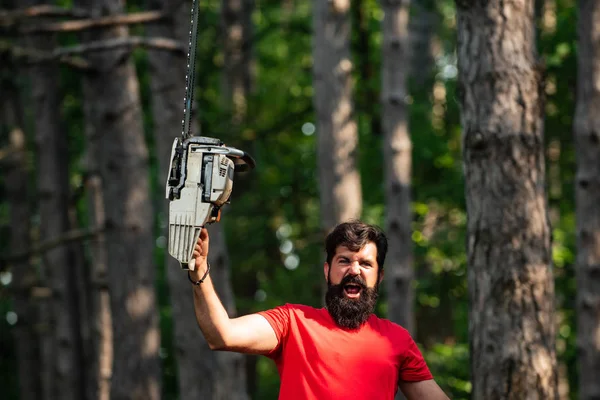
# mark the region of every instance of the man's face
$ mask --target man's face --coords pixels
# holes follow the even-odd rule
[[[366,287],[375,288],[383,278],[383,274],[379,274],[379,267],[377,263],[377,247],[373,242],[369,242],[357,252],[349,250],[347,247],[343,246],[338,247],[330,265],[326,262],[324,266],[325,277],[329,285],[336,285],[341,283],[343,279],[349,276],[355,276],[363,280]],[[361,290],[356,289],[363,289],[350,286],[345,288],[344,295],[349,298],[359,298]]]
[[[379,267],[377,263],[377,249],[374,243],[370,242],[358,251],[353,251],[344,246],[338,247],[330,265],[326,262],[324,266],[324,271],[328,286],[326,297],[327,309],[337,324],[345,328],[356,329],[365,322],[374,310],[378,295],[378,286],[383,276],[379,271]]]

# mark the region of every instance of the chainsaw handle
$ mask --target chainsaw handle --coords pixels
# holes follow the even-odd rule
[[[241,150],[234,148],[227,147],[228,151],[227,157],[231,159],[234,163],[235,168],[235,172],[242,172],[250,170],[255,168],[255,160],[247,153]]]

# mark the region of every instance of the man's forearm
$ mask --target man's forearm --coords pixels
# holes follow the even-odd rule
[[[225,346],[225,337],[230,319],[215,290],[209,274],[206,279],[198,286],[193,286],[194,309],[197,322],[210,348],[217,351]]]

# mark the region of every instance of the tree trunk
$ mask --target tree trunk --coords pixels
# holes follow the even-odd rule
[[[167,254],[167,272],[174,324],[180,395],[181,399],[246,399],[244,370],[239,370],[237,360],[243,359],[241,354],[218,353],[210,351],[195,321],[192,297],[185,274],[174,258]],[[149,58],[151,69],[152,100],[159,169],[160,187],[165,185],[172,143],[175,138],[181,134],[182,105],[185,90],[186,62],[185,56],[167,52],[149,51]],[[173,17],[170,22],[152,25],[149,29],[150,35],[155,36],[169,37],[187,42],[190,26],[190,3],[186,2],[177,6],[176,2],[165,0],[155,0],[151,7],[172,12]],[[233,297],[230,287],[225,241],[219,239],[223,236],[221,223],[210,226],[211,236],[211,256],[212,274],[217,287],[222,300],[226,305],[233,302]],[[168,202],[163,198],[160,203],[164,218],[168,220]],[[194,117],[192,131],[198,135],[200,129]],[[235,314],[235,309],[229,309],[231,317]],[[163,235],[168,235],[165,228]]]
[[[160,337],[155,289],[155,269],[153,261],[153,213],[150,199],[148,153],[144,137],[138,82],[135,69],[128,50],[112,50],[88,55],[94,70],[87,75],[85,80],[87,99],[94,106],[93,113],[94,134],[98,135],[95,153],[101,180],[104,207],[106,256],[111,307],[113,344],[113,359],[110,398],[114,400],[127,399],[159,399],[161,391],[161,375],[159,355]],[[116,0],[106,0],[99,4],[82,0],[80,6],[85,7],[94,13],[114,15],[123,13],[123,3]],[[112,27],[90,33],[87,38],[97,40],[128,37],[127,27]]]
[[[557,399],[557,381],[555,347],[554,288],[545,184],[542,83],[536,57],[533,0],[507,2],[496,0],[485,2],[466,0],[457,2],[459,83],[462,108],[464,167],[466,182],[468,279],[470,299],[470,327],[471,368],[474,399]]]
[[[177,261],[166,252],[166,268],[174,330],[174,346],[178,371],[179,395],[182,400],[203,399],[214,399],[213,384],[218,377],[216,373],[217,369],[216,354],[209,349],[197,325],[194,314],[192,293],[185,273]],[[159,187],[165,187],[173,140],[181,134],[185,88],[185,79],[187,71],[185,54],[177,54],[159,51],[148,51],[151,82],[151,96],[159,173]],[[153,0],[150,5],[154,9],[162,9],[172,13],[172,19],[160,24],[153,24],[148,27],[149,35],[175,38],[187,43],[189,34],[191,2],[179,2],[168,0]],[[162,234],[166,239],[168,234],[169,203],[163,196],[160,200],[161,211],[163,215]],[[192,131],[196,134],[200,134],[196,116],[192,120]]]
[[[350,54],[351,23],[350,18],[350,0],[335,0],[329,1],[313,0],[313,27],[314,31],[313,46],[313,67],[315,94],[314,103],[317,119],[318,151],[318,162],[322,225],[325,233],[340,222],[360,217],[362,206],[361,182],[357,164],[358,136],[357,128],[353,115],[352,86],[351,78],[352,66]]]
[[[360,83],[355,90],[356,105],[355,106],[361,118],[366,118],[370,127],[370,134],[378,136],[382,134],[381,119],[378,104],[379,96],[379,92],[372,83],[374,79],[374,63],[371,56],[372,50],[370,41],[372,36],[369,28],[370,18],[367,1],[363,0],[357,0],[351,8],[353,28],[356,30],[355,39],[352,44],[351,52],[355,54],[355,59],[358,65],[358,74]],[[359,125],[362,125],[360,121],[357,121]]]
[[[576,277],[577,285],[577,343],[579,359],[579,399],[590,400],[600,398],[600,342],[599,338],[600,326],[600,161],[600,121],[597,116],[598,108],[600,104],[600,91],[596,85],[600,77],[600,5],[597,1],[581,0],[579,4],[578,51],[578,72],[577,103],[574,128],[577,162],[576,185],[577,247]]]
[[[222,76],[223,88],[223,98],[225,106],[230,112],[232,130],[238,141],[247,119],[249,97],[254,85],[253,31],[252,14],[255,4],[254,0],[221,0],[221,22],[224,62],[224,67]],[[255,392],[257,379],[256,372],[257,355],[242,356],[235,353],[219,353],[217,357],[224,375],[235,382],[232,387],[235,391],[229,398],[246,399]],[[216,282],[220,287],[219,294],[230,315],[235,315],[236,311],[235,302],[229,274],[230,266],[227,250],[227,246],[223,229],[216,226],[212,228],[218,236],[216,241],[219,245],[219,253],[215,253],[215,258],[220,266],[219,272],[220,280]],[[258,286],[256,274],[250,274],[243,279],[248,280],[244,290],[253,291]],[[218,389],[220,387],[227,389],[224,385],[217,385],[217,396],[224,399],[228,396],[222,397],[226,392]],[[236,186],[239,190],[243,190],[242,180],[238,178]],[[248,151],[252,151],[246,147],[252,144],[247,142],[243,146]]]
[[[410,55],[404,56],[410,60],[410,74],[411,80],[415,85],[415,87],[422,88],[430,85],[434,78],[435,64],[435,47],[434,49],[435,30],[440,21],[435,10],[435,2],[432,0],[411,0],[411,14],[409,26],[410,50]],[[428,93],[431,88],[427,87]]]
[[[10,154],[5,162],[4,177],[7,202],[10,210],[10,244],[9,248],[11,253],[24,253],[30,246],[31,240],[29,223],[31,215],[27,190],[27,186],[30,178],[27,168],[26,155],[26,141],[20,107],[18,92],[13,82],[2,79],[0,83],[0,90],[3,94],[0,98],[0,128],[5,129],[9,135]],[[37,302],[32,298],[32,290],[37,281],[37,276],[33,267],[29,263],[29,259],[13,263],[11,270],[13,277],[13,307],[18,319],[16,325],[12,328],[14,336],[15,351],[17,358],[17,369],[16,373],[21,400],[36,400],[42,398],[42,387],[40,365],[39,327]]]
[[[218,400],[248,400],[246,381],[245,359],[242,354],[231,352],[217,352],[218,377],[215,381],[215,391],[213,399]],[[209,227],[211,238],[210,263],[215,268],[212,273],[214,280],[216,290],[224,306],[231,317],[236,315],[235,300],[231,286],[231,281],[229,273],[229,266],[230,264],[226,249],[225,237],[222,227],[217,224]]]
[[[40,223],[40,238],[45,239],[58,237],[69,230],[68,208],[69,204],[68,161],[66,134],[61,118],[58,79],[59,75],[58,66],[52,62],[31,67],[30,76],[36,131],[38,200]],[[50,285],[52,295],[48,304],[48,312],[50,320],[50,351],[49,355],[51,383],[48,395],[50,399],[56,398],[78,400],[83,398],[84,369],[78,305],[79,301],[75,278],[78,272],[68,245],[63,245],[54,248],[41,256],[41,269],[44,282]],[[36,35],[30,39],[30,45],[35,48],[48,51],[54,48],[56,44],[53,35]],[[36,1],[27,1],[28,5],[40,4]]]
[[[109,400],[112,375],[113,349],[112,316],[110,308],[110,295],[108,287],[108,270],[106,248],[106,238],[104,233],[100,233],[90,241],[90,270],[89,274],[90,300],[89,318],[90,328],[90,341],[86,346],[89,350],[87,362],[88,368],[88,374],[86,382],[86,395],[89,400]],[[98,229],[105,227],[105,212],[102,185],[99,169],[99,161],[96,154],[100,146],[100,134],[97,130],[99,126],[95,120],[102,99],[94,91],[94,86],[90,82],[90,78],[86,77],[83,81],[84,117],[85,122],[86,150],[83,168],[86,177],[84,182],[87,200],[87,206],[91,228]]]
[[[231,110],[233,126],[238,126],[244,121],[247,111],[248,96],[252,87],[253,80],[252,65],[252,43],[253,27],[251,18],[254,7],[254,0],[221,0],[221,15],[224,64],[223,84],[226,107]]]
[[[385,171],[386,217],[386,230],[389,242],[389,251],[386,261],[386,283],[389,319],[401,325],[414,334],[414,291],[412,284],[414,276],[412,250],[411,227],[412,218],[411,207],[411,185],[412,145],[408,129],[408,119],[406,103],[407,89],[406,81],[409,39],[408,34],[409,0],[401,1],[381,0],[384,17],[382,24],[383,37],[382,60],[382,124],[384,133],[383,148]]]

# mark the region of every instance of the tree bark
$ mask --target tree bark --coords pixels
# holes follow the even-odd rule
[[[315,93],[314,102],[317,119],[319,186],[320,190],[322,225],[325,233],[342,221],[360,217],[362,209],[362,197],[360,176],[357,165],[358,133],[353,114],[352,87],[351,77],[352,67],[350,52],[351,26],[349,0],[335,0],[329,1],[313,0],[313,28],[314,32],[313,43],[313,69]]]
[[[251,90],[253,82],[252,61],[252,43],[253,27],[251,18],[254,7],[254,0],[221,0],[221,19],[224,61],[223,88],[226,105],[231,111],[233,126],[239,126],[246,118],[248,96]]]
[[[60,236],[70,229],[68,211],[69,204],[68,159],[66,136],[60,112],[60,95],[58,85],[59,72],[57,64],[51,62],[46,64],[31,67],[29,76],[31,82],[33,106],[35,121],[38,172],[37,176],[40,235],[42,239]],[[80,304],[75,278],[78,272],[76,268],[74,256],[68,245],[60,245],[43,254],[41,258],[41,268],[43,280],[50,286],[52,295],[48,302],[48,313],[45,317],[50,319],[50,340],[47,354],[50,365],[51,386],[47,394],[49,399],[58,398],[69,400],[83,399],[84,369],[78,304]],[[37,49],[44,50],[52,49],[56,44],[53,35],[37,36],[30,38],[30,44]]]
[[[89,55],[95,69],[85,76],[87,99],[93,106],[93,124],[98,146],[95,150],[101,182],[104,207],[106,256],[112,321],[113,356],[110,398],[114,400],[127,399],[159,399],[161,391],[161,375],[159,355],[160,337],[155,289],[155,270],[153,260],[153,214],[150,200],[148,151],[144,138],[138,81],[133,63],[127,51],[113,50]],[[106,0],[99,3],[82,0],[80,5],[98,14],[115,15],[123,13],[123,3],[115,0]],[[128,37],[127,27],[113,27],[86,34],[86,40],[102,40]]]
[[[166,258],[166,268],[174,330],[174,346],[178,371],[179,394],[181,399],[214,399],[213,383],[218,379],[216,373],[217,369],[216,354],[210,351],[195,321],[192,295],[187,279],[178,262],[167,253]],[[163,52],[148,51],[151,82],[151,98],[154,121],[154,132],[159,170],[159,187],[165,187],[173,140],[181,135],[183,102],[185,92],[186,56]],[[184,38],[187,44],[189,35],[191,2],[179,2],[168,0],[153,0],[149,5],[156,9],[162,9],[172,14],[171,19],[162,24],[153,24],[148,27],[149,34],[177,38]],[[168,201],[162,196],[159,204],[164,221],[161,234],[167,239],[169,211]],[[192,132],[200,134],[196,116],[192,120]]]
[[[231,125],[237,142],[241,140],[240,136],[247,119],[249,97],[253,89],[255,74],[254,67],[253,40],[254,32],[252,20],[252,15],[255,5],[255,0],[221,0],[221,25],[223,46],[224,66],[222,77],[224,106],[230,111]],[[219,365],[229,371],[223,373],[238,383],[233,385],[235,392],[230,395],[241,399],[247,398],[255,392],[257,378],[256,373],[257,356],[253,355],[242,356],[231,353],[218,354]],[[221,285],[220,296],[232,316],[236,313],[235,300],[231,286],[231,281],[229,276],[230,266],[227,250],[227,246],[223,229],[216,226],[212,229],[218,232],[219,252],[215,254],[217,260],[221,260],[219,272],[222,280],[217,282]],[[244,290],[253,291],[257,285],[257,278],[255,273],[245,277],[247,283]],[[244,190],[243,181],[239,178],[235,186],[240,190]],[[247,142],[243,144],[247,151],[252,151],[246,147],[252,144]],[[236,377],[238,373],[245,374]],[[244,388],[239,387],[244,384]]]
[[[406,104],[407,88],[406,81],[409,49],[408,26],[410,1],[381,0],[384,16],[382,24],[383,39],[382,54],[382,124],[384,133],[383,148],[385,170],[386,228],[389,244],[389,251],[386,260],[386,283],[389,319],[401,325],[414,335],[414,291],[412,283],[414,277],[411,232],[412,215],[411,210],[411,186],[412,146],[408,126],[408,116]]]
[[[10,209],[10,250],[16,252],[26,252],[31,244],[30,221],[31,212],[29,202],[27,184],[30,178],[27,168],[26,140],[24,131],[18,92],[13,82],[2,79],[0,83],[0,90],[3,94],[0,98],[0,127],[5,128],[8,133],[11,152],[7,157],[4,175],[7,202]],[[31,294],[33,286],[37,283],[38,277],[28,259],[12,262],[12,267],[14,294],[12,299],[14,311],[17,315],[17,324],[12,328],[17,359],[17,369],[16,373],[21,400],[36,400],[42,398],[42,387],[40,365],[39,320],[38,305],[32,298]]]
[[[86,382],[86,395],[89,400],[109,400],[112,374],[113,350],[112,316],[110,306],[110,293],[108,287],[108,270],[105,232],[99,232],[90,243],[90,271],[89,275],[90,299],[89,319],[90,323],[90,340],[86,347],[90,350],[87,361],[88,369],[88,374]],[[84,182],[87,200],[88,213],[91,227],[95,229],[103,229],[105,225],[105,211],[101,177],[99,170],[99,161],[96,153],[100,146],[100,134],[97,130],[98,125],[95,121],[101,100],[94,92],[94,86],[89,82],[90,78],[84,78],[83,83],[84,114],[86,142],[86,151],[83,168],[86,177]]]
[[[471,368],[474,399],[557,399],[557,380],[555,346],[554,287],[551,259],[550,233],[545,186],[542,83],[536,57],[533,0],[493,1],[484,2],[464,0],[457,2],[459,83],[462,108],[464,169],[466,181],[468,278],[470,301],[470,327]]]
[[[214,400],[250,400],[247,391],[247,382],[245,358],[242,354],[231,352],[220,352],[216,354],[216,359],[218,367],[217,378],[214,380],[215,384]],[[235,298],[232,290],[229,269],[230,262],[229,260],[223,227],[217,224],[209,227],[211,238],[210,262],[215,268],[213,274],[216,290],[224,306],[227,310],[230,317],[236,316]]]
[[[600,78],[600,5],[596,0],[579,0],[578,53],[578,71],[577,102],[574,129],[577,163],[576,186],[577,248],[576,270],[577,292],[577,341],[579,372],[579,399],[590,400],[600,398],[600,211],[600,121],[597,116],[600,99],[600,90],[597,85]]]
[[[218,353],[210,351],[195,321],[191,291],[187,289],[189,284],[178,262],[167,253],[166,265],[174,325],[180,396],[182,400],[189,399],[247,399],[244,370],[239,368],[243,356],[240,354]],[[159,169],[160,187],[166,184],[172,141],[181,134],[182,107],[185,88],[185,80],[187,69],[185,56],[166,52],[150,51],[149,56],[151,71],[152,101]],[[219,293],[231,316],[235,315],[228,271],[227,249],[223,237],[222,224],[216,224],[210,227],[211,241],[211,258],[212,274]],[[188,40],[191,2],[180,3],[168,0],[156,0],[150,5],[172,15],[171,19],[166,23],[149,26],[149,33],[154,36],[170,37],[177,40]],[[168,201],[163,198],[159,204],[165,220],[168,219]],[[200,128],[195,117],[192,132],[199,134]],[[162,234],[167,236],[166,226]]]
[[[371,57],[372,51],[370,40],[372,36],[369,28],[370,18],[368,11],[368,2],[364,0],[359,0],[351,7],[353,28],[356,30],[355,39],[352,44],[351,51],[356,59],[359,79],[362,83],[356,87],[355,93],[356,103],[355,107],[358,111],[360,118],[366,118],[369,122],[370,130],[370,134],[380,136],[382,132],[381,121],[378,104],[379,92],[376,87],[372,84],[374,77],[374,64]],[[362,125],[360,121],[357,121],[358,125]]]
[[[411,80],[417,87],[422,88],[430,85],[434,78],[435,62],[434,44],[435,34],[435,29],[440,19],[436,13],[435,8],[435,2],[432,0],[411,0],[411,14],[409,26],[410,50],[410,55],[406,55],[410,62],[410,74]],[[427,87],[428,92],[431,89]]]

